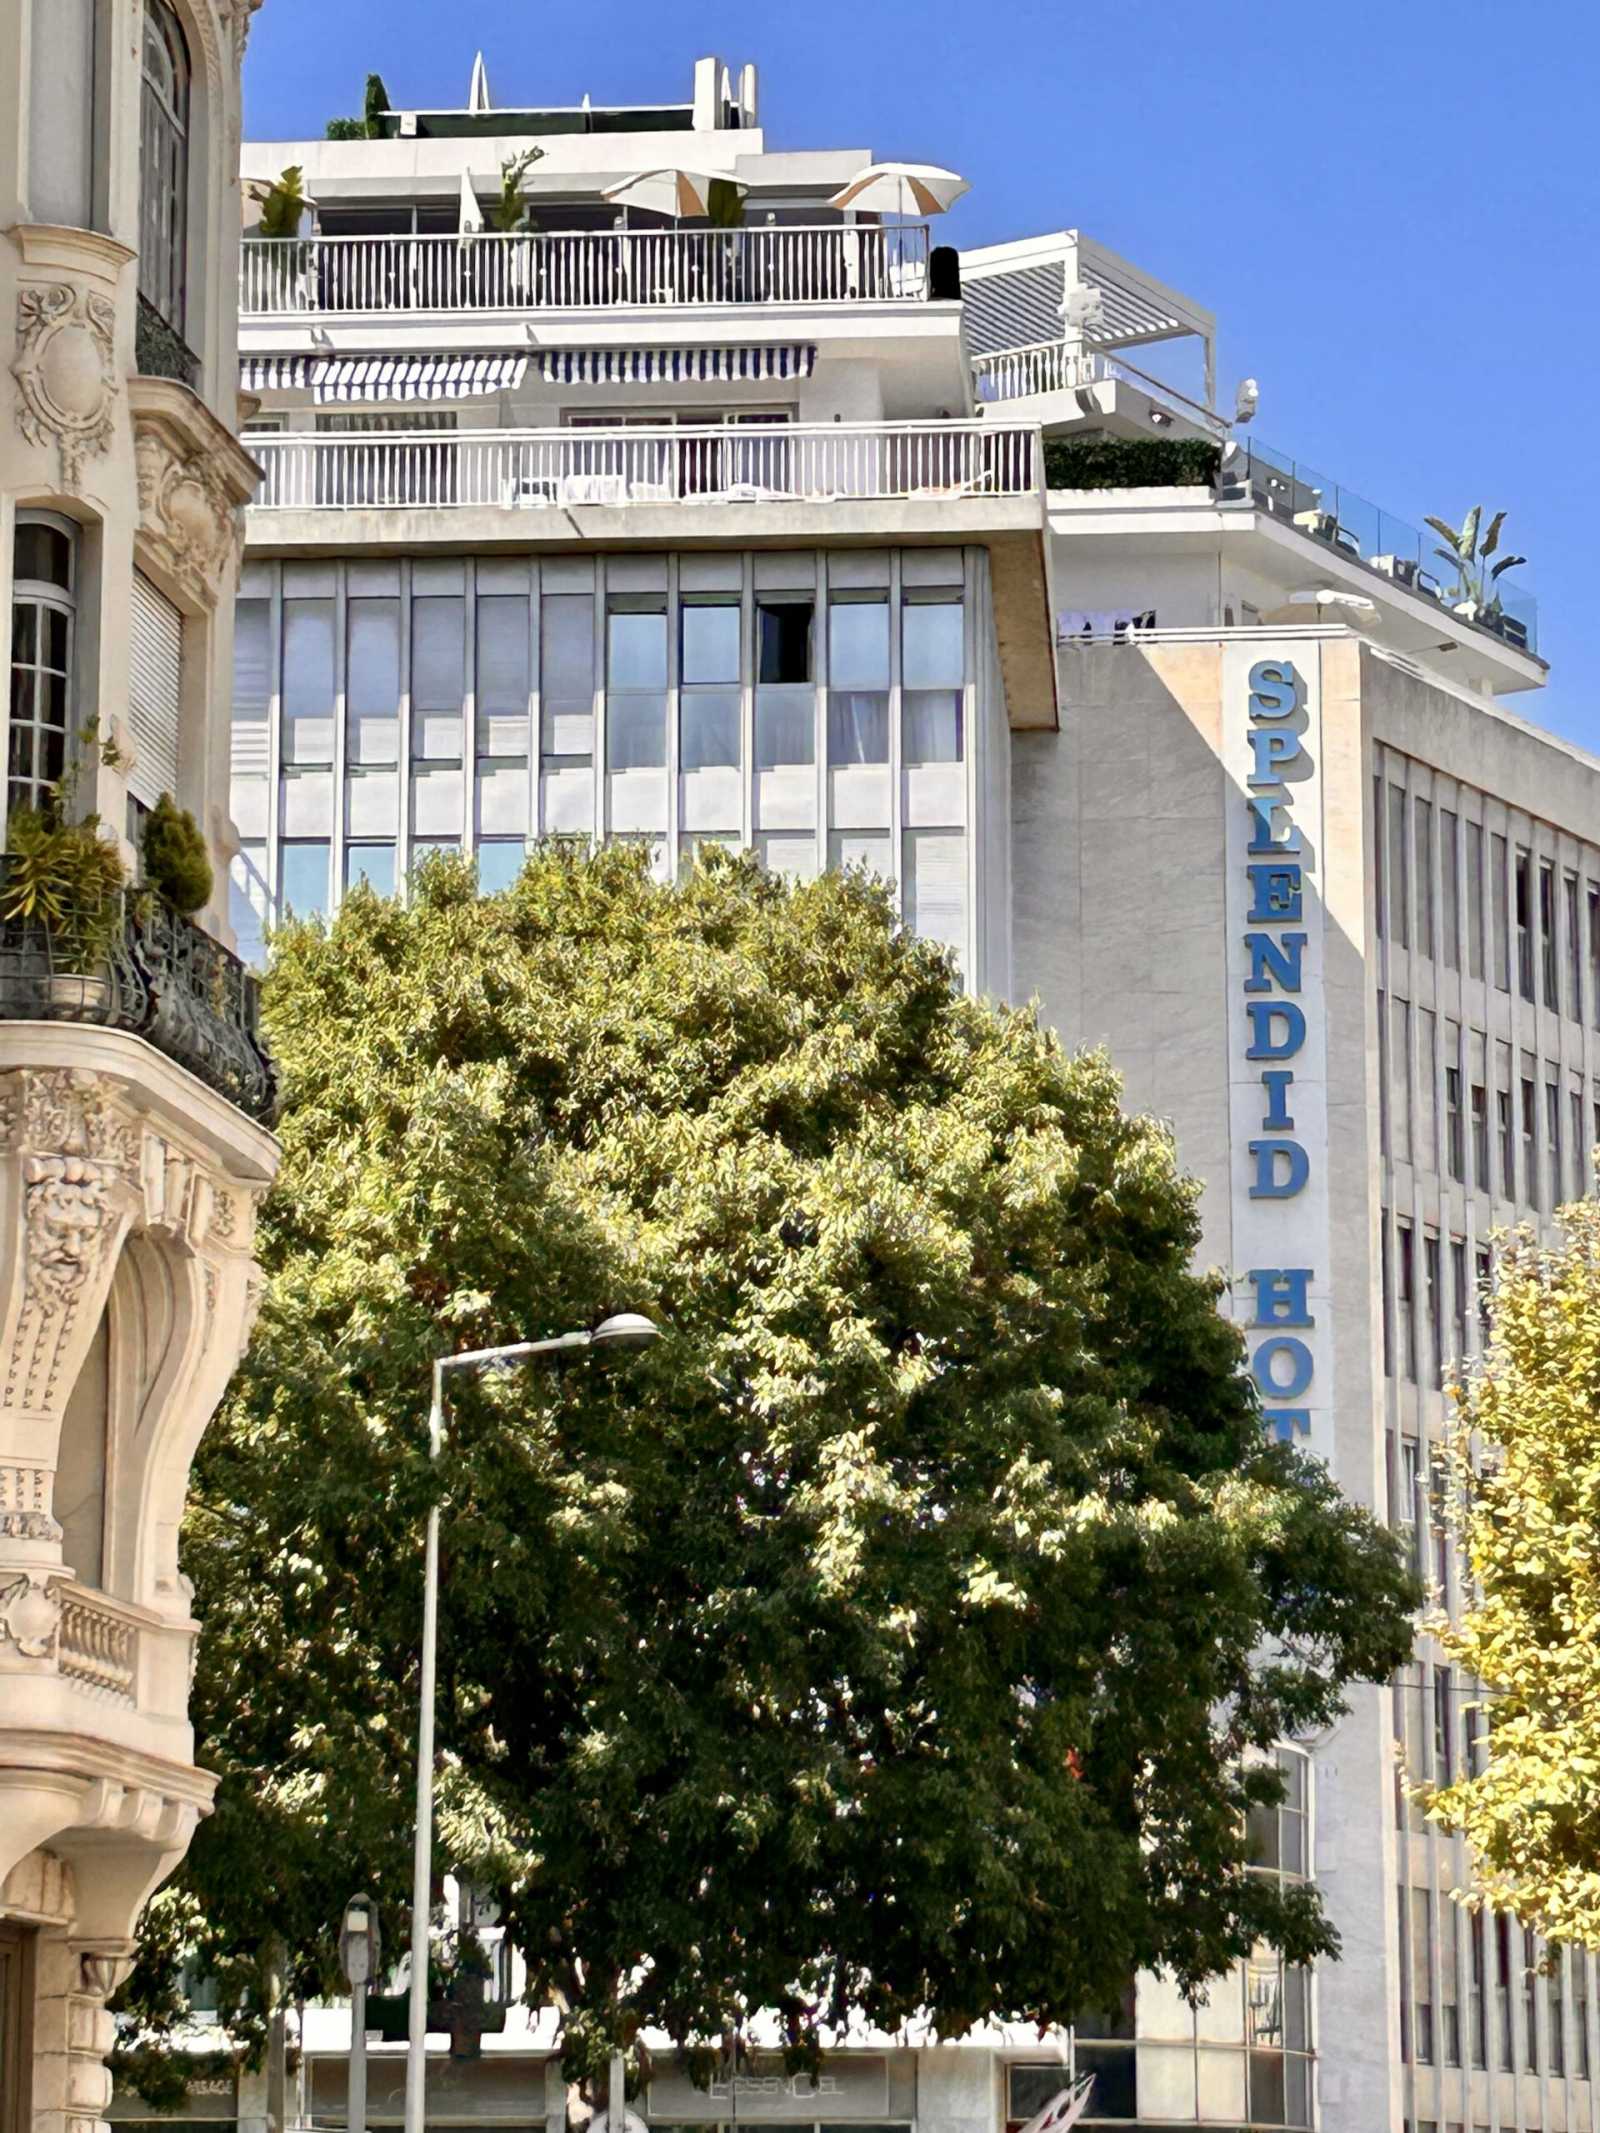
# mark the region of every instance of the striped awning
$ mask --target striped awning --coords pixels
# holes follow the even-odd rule
[[[287,356],[241,356],[240,361],[240,386],[242,391],[255,392],[303,389],[309,382],[309,369],[313,359],[303,354]]]
[[[379,400],[405,402],[457,399],[516,389],[522,381],[528,361],[525,353],[513,354],[401,355],[352,357],[306,356],[240,358],[241,388],[249,392],[311,388],[315,404]]]
[[[662,349],[595,349],[545,350],[541,357],[544,380],[558,383],[647,384],[686,381],[768,380],[811,376],[816,360],[816,346],[790,344]]]

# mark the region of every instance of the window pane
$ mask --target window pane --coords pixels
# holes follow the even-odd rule
[[[508,714],[526,713],[530,679],[529,602],[519,595],[490,595],[477,600],[477,637],[476,708],[481,712]]]
[[[32,600],[20,600],[13,607],[12,648],[11,656],[14,665],[32,665],[38,659],[40,609]]]
[[[869,601],[832,601],[829,612],[829,685],[841,689],[884,690],[889,686],[889,612],[886,598]]]
[[[463,702],[465,661],[465,602],[460,596],[429,596],[413,599],[411,687],[414,711],[459,712]]]
[[[828,753],[831,766],[881,764],[888,761],[888,696],[859,690],[843,691],[830,688],[828,703]]]
[[[348,602],[347,709],[351,716],[397,716],[400,690],[399,600],[395,599],[357,597]]]
[[[525,842],[518,837],[481,842],[477,848],[477,866],[479,889],[482,894],[497,893],[511,886],[520,874],[525,858]]]
[[[813,602],[807,601],[761,601],[757,608],[757,680],[769,684],[807,683],[812,680],[812,630]]]
[[[664,689],[667,681],[667,622],[664,610],[646,612],[613,609],[608,616],[608,684],[611,689]]]
[[[270,692],[270,642],[271,602],[263,599],[240,599],[235,610],[234,667],[232,715],[235,724],[262,723],[268,716]]]
[[[811,764],[814,760],[815,738],[815,701],[813,692],[806,688],[773,688],[758,690],[755,707],[755,734],[756,768],[760,770]]]
[[[392,843],[376,844],[349,844],[345,856],[345,880],[347,888],[353,888],[359,883],[366,883],[380,896],[394,895],[396,878],[395,847]]]
[[[920,691],[905,693],[903,711],[903,757],[908,766],[960,762],[963,754],[963,698],[959,688]]]
[[[294,598],[283,602],[283,710],[285,718],[331,717],[334,693],[334,600],[323,598]]]
[[[607,768],[612,771],[663,768],[666,760],[666,696],[625,693],[608,697],[606,737]]]
[[[14,579],[46,584],[65,590],[70,589],[72,552],[70,538],[59,529],[34,521],[22,521],[17,524],[14,539]]]
[[[330,845],[325,841],[287,841],[282,845],[279,908],[285,914],[305,918],[325,913],[328,907]]]
[[[907,603],[903,610],[902,681],[907,689],[958,687],[964,680],[963,604],[958,600],[933,603]]]
[[[589,595],[552,594],[544,597],[541,610],[541,690],[546,703],[566,708],[591,709],[594,692],[594,602]]]
[[[686,686],[702,683],[737,682],[740,678],[740,611],[737,603],[684,604],[681,616],[681,681]]]
[[[682,694],[680,716],[680,768],[685,771],[739,765],[740,699],[737,691],[692,690]]]

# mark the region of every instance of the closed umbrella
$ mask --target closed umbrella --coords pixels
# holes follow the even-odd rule
[[[469,172],[463,171],[460,185],[459,230],[462,235],[481,233],[484,228],[482,210],[474,189]]]
[[[741,197],[749,190],[747,184],[724,173],[713,173],[678,167],[667,167],[644,172],[603,190],[602,197],[626,209],[633,208],[681,218],[706,218],[710,213],[710,197],[713,186],[728,186]]]
[[[827,202],[831,209],[930,216],[947,211],[969,188],[968,182],[957,174],[937,166],[903,163],[885,163],[868,166]]]

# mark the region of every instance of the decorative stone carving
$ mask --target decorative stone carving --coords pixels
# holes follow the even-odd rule
[[[241,60],[245,50],[251,21],[254,13],[262,4],[262,0],[223,0],[223,14],[229,25],[236,55]]]
[[[75,1156],[28,1157],[25,1172],[27,1187],[27,1221],[26,1294],[51,1309],[65,1304],[80,1290],[96,1264],[103,1238],[116,1219],[111,1190],[113,1175],[106,1166]]]
[[[59,1543],[63,1530],[50,1512],[52,1477],[48,1469],[37,1465],[0,1465],[0,1539]]]
[[[117,391],[114,346],[115,310],[109,298],[68,284],[22,285],[17,298],[17,358],[12,367],[19,391],[17,419],[24,436],[37,445],[59,447],[62,485],[72,490],[80,486],[85,456],[103,451],[111,440]]]
[[[196,597],[214,602],[217,576],[231,557],[237,535],[242,534],[242,516],[211,456],[181,448],[166,429],[141,422],[136,425],[136,454],[142,534],[169,571]]]
[[[20,1656],[30,1659],[47,1659],[53,1657],[60,1622],[61,1604],[59,1593],[43,1573],[26,1569],[0,1589],[0,1652],[9,1641]]]

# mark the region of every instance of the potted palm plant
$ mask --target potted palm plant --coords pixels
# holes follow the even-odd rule
[[[116,989],[111,953],[121,936],[127,878],[119,848],[94,813],[69,822],[53,797],[40,807],[15,809],[9,820],[3,885],[0,889],[0,920],[29,932],[42,950],[42,988],[47,1006],[95,1020],[115,1005]]]
[[[1502,612],[1503,600],[1497,583],[1505,573],[1528,559],[1523,555],[1507,554],[1490,563],[1497,549],[1507,512],[1497,512],[1480,535],[1482,505],[1471,508],[1458,529],[1439,518],[1427,517],[1425,522],[1447,545],[1436,550],[1435,555],[1455,573],[1456,582],[1441,596],[1454,612],[1470,620],[1495,624]]]

